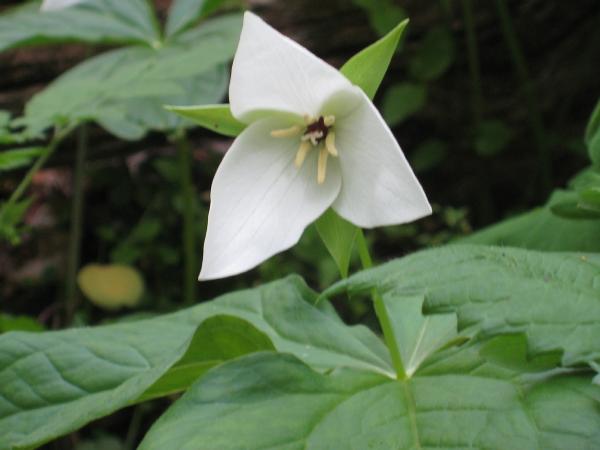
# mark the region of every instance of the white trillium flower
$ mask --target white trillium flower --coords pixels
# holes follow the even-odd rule
[[[41,7],[41,11],[48,11],[59,10],[67,8],[75,5],[82,2],[82,0],[43,0]]]
[[[430,214],[431,208],[421,187],[388,126],[367,96],[338,71],[295,42],[279,33],[254,14],[246,12],[239,44],[234,58],[229,91],[231,111],[234,117],[249,125],[234,141],[216,172],[211,191],[211,200],[200,281],[230,276],[249,270],[270,257],[296,244],[307,226],[331,207],[341,216],[356,225],[365,228],[409,222]]]

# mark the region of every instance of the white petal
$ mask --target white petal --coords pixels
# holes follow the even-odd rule
[[[410,222],[430,214],[432,210],[424,192],[388,126],[370,100],[364,95],[363,100],[353,113],[335,124],[336,146],[338,150],[342,174],[342,187],[339,195],[333,205],[334,210],[351,222],[361,227],[366,228]]]
[[[294,161],[300,142],[299,138],[274,138],[269,135],[271,130],[286,127],[281,121],[267,119],[253,123],[240,134],[225,156],[215,175],[211,192],[211,204],[200,279],[214,279],[233,275],[249,270],[271,256],[292,246],[299,240],[305,227],[321,215],[333,202],[339,193],[341,179],[338,162],[330,159],[325,184],[317,185],[317,149],[312,149],[301,169],[296,168]]]
[[[239,120],[249,123],[261,116],[261,112],[270,111],[285,112],[301,116],[307,114],[315,116],[319,114],[322,106],[330,97],[340,91],[353,89],[352,84],[334,68],[295,42],[281,34],[252,13],[246,11],[238,49],[234,58],[229,91],[230,102],[233,115]]]
[[[82,2],[82,0],[44,0],[41,6],[41,11],[48,11],[64,9]]]

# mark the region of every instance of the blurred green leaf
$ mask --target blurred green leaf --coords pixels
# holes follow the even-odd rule
[[[598,129],[589,140],[587,144],[588,148],[588,153],[591,160],[595,165],[600,165],[600,129]]]
[[[11,119],[11,115],[10,112],[4,110],[0,110],[0,129],[8,127],[9,124]]]
[[[464,243],[496,245],[518,247],[547,251],[563,251],[600,252],[600,227],[598,221],[586,219],[573,220],[555,215],[552,210],[555,205],[570,202],[576,205],[578,197],[577,192],[556,190],[545,206],[536,208],[530,211],[505,220],[479,231],[458,241]]]
[[[394,28],[398,23],[407,18],[407,14],[403,8],[397,5],[391,0],[379,0],[375,2],[371,0],[353,0],[353,3],[364,9],[368,16],[371,25],[380,36],[384,35]]]
[[[18,226],[22,221],[24,216],[28,209],[32,201],[31,197],[23,200],[9,204],[7,202],[0,204],[0,239],[3,239],[14,245],[19,244],[21,232]]]
[[[385,36],[361,51],[344,64],[340,71],[344,75],[354,84],[362,88],[368,97],[373,99],[381,83],[406,27],[408,23],[408,18],[400,23],[391,31]]]
[[[168,131],[184,125],[183,121],[163,109],[164,102],[174,104],[187,102],[210,103],[220,100],[226,91],[228,71],[224,65],[233,55],[237,42],[242,18],[236,14],[221,17],[207,22],[202,26],[179,35],[175,41],[157,50],[149,48],[133,47],[111,51],[90,59],[64,74],[28,103],[25,116],[18,124],[27,126],[33,132],[40,131],[56,123],[74,123],[91,120],[96,121],[112,132],[123,138],[137,139],[150,129]]]
[[[481,123],[476,130],[475,141],[474,146],[477,153],[482,156],[489,157],[496,155],[505,149],[512,139],[512,132],[508,126],[503,122],[499,120],[486,120]]]
[[[41,2],[35,1],[8,11],[0,16],[0,51],[24,45],[43,44],[70,41],[83,41],[93,43],[141,43],[151,46],[156,45],[160,40],[160,34],[154,13],[146,0],[86,0],[85,2],[60,10],[43,12],[39,10]]]
[[[166,26],[166,36],[170,37],[184,30],[198,20],[212,13],[225,3],[228,0],[174,0],[169,10]]]
[[[410,160],[411,166],[415,172],[419,173],[428,171],[440,165],[445,159],[447,152],[447,148],[445,143],[438,139],[428,139],[417,147],[410,156]]]
[[[421,81],[429,81],[438,78],[446,72],[454,60],[455,54],[455,46],[452,33],[447,29],[443,27],[436,27],[427,32],[417,52],[409,62],[409,70],[412,76]]]
[[[576,201],[572,201],[558,202],[551,207],[551,211],[556,215],[568,219],[579,220],[600,219],[600,210],[593,208],[585,207],[587,206],[578,200]]]
[[[597,136],[597,135],[600,130],[600,98],[597,102],[586,127],[584,138],[585,143],[589,146],[592,139]]]
[[[22,148],[10,150],[0,150],[0,172],[21,168],[30,165],[33,159],[41,155],[46,151],[46,147],[28,147],[26,148]]]
[[[229,105],[225,104],[217,105],[183,106],[165,106],[166,109],[190,120],[204,128],[226,136],[234,137],[240,134],[245,129],[246,125],[234,118],[231,112]]]
[[[427,87],[422,84],[403,82],[394,85],[387,90],[383,99],[382,113],[389,126],[393,127],[399,124],[409,117],[422,109],[426,102],[427,96]]]
[[[16,316],[5,314],[0,313],[0,333],[5,333],[11,331],[25,331],[34,332],[43,331],[44,327],[36,320],[28,316]]]
[[[340,273],[343,278],[347,277],[354,243],[357,235],[358,229],[355,225],[345,220],[330,208],[315,222],[316,229],[330,254],[335,261]]]

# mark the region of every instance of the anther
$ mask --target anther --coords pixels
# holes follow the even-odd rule
[[[306,125],[309,125],[315,122],[316,120],[316,118],[308,114],[305,114],[303,117],[304,121]]]
[[[296,136],[302,132],[302,128],[298,125],[295,125],[288,128],[283,129],[279,129],[271,131],[271,136],[277,138],[284,138]]]
[[[317,180],[318,184],[323,184],[325,180],[326,176],[328,153],[327,149],[325,147],[321,147],[318,160],[318,167]]]
[[[332,127],[335,122],[335,116],[331,115],[324,117],[324,123],[326,127]]]
[[[301,167],[308,153],[311,149],[312,148],[311,144],[307,141],[303,140],[301,143],[296,155],[295,160],[295,165],[298,169],[299,168]]]
[[[335,146],[335,134],[333,131],[329,131],[329,132],[325,140],[325,147],[331,156],[337,157],[338,156],[338,152]]]

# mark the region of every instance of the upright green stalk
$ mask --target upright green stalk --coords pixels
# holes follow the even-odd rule
[[[496,6],[504,39],[508,48],[516,74],[522,87],[527,105],[533,135],[538,154],[540,164],[541,188],[543,193],[547,193],[552,187],[552,171],[551,156],[547,150],[546,145],[545,132],[542,117],[536,99],[534,87],[529,74],[528,68],[513,27],[509,11],[504,0],[496,0]]]
[[[46,150],[36,161],[31,167],[4,205],[4,208],[0,212],[2,215],[2,211],[6,211],[20,199],[30,184],[35,173],[41,169],[59,145],[70,132],[71,128],[67,128],[63,129],[56,129],[52,139],[46,148]],[[0,215],[0,223],[2,218]]]
[[[481,121],[483,113],[483,99],[479,59],[474,21],[472,0],[462,0],[462,6],[464,19],[465,31],[468,59],[468,63],[472,89],[472,95],[471,99],[473,116],[475,120],[475,125],[478,126]]]
[[[386,345],[388,346],[397,378],[403,380],[407,379],[406,373],[398,346],[393,331],[390,318],[382,298],[376,288],[372,288],[371,294],[374,304],[374,308],[382,329]],[[356,237],[357,246],[361,263],[364,269],[370,269],[373,265],[372,259],[369,252],[368,245],[364,236],[362,229],[359,229]]]
[[[183,201],[183,241],[182,241],[184,257],[184,303],[190,305],[195,302],[197,279],[196,243],[194,226],[195,216],[195,195],[192,180],[192,156],[190,146],[184,131],[180,131],[176,137],[176,141],[179,163],[179,170],[181,182],[181,190]]]
[[[76,151],[76,157],[73,182],[73,197],[71,211],[70,228],[68,249],[67,264],[66,289],[65,295],[66,303],[66,322],[70,323],[74,317],[78,304],[77,282],[76,278],[80,263],[81,241],[83,225],[84,193],[84,180],[86,160],[89,142],[88,135],[88,127],[84,124],[79,127]]]

